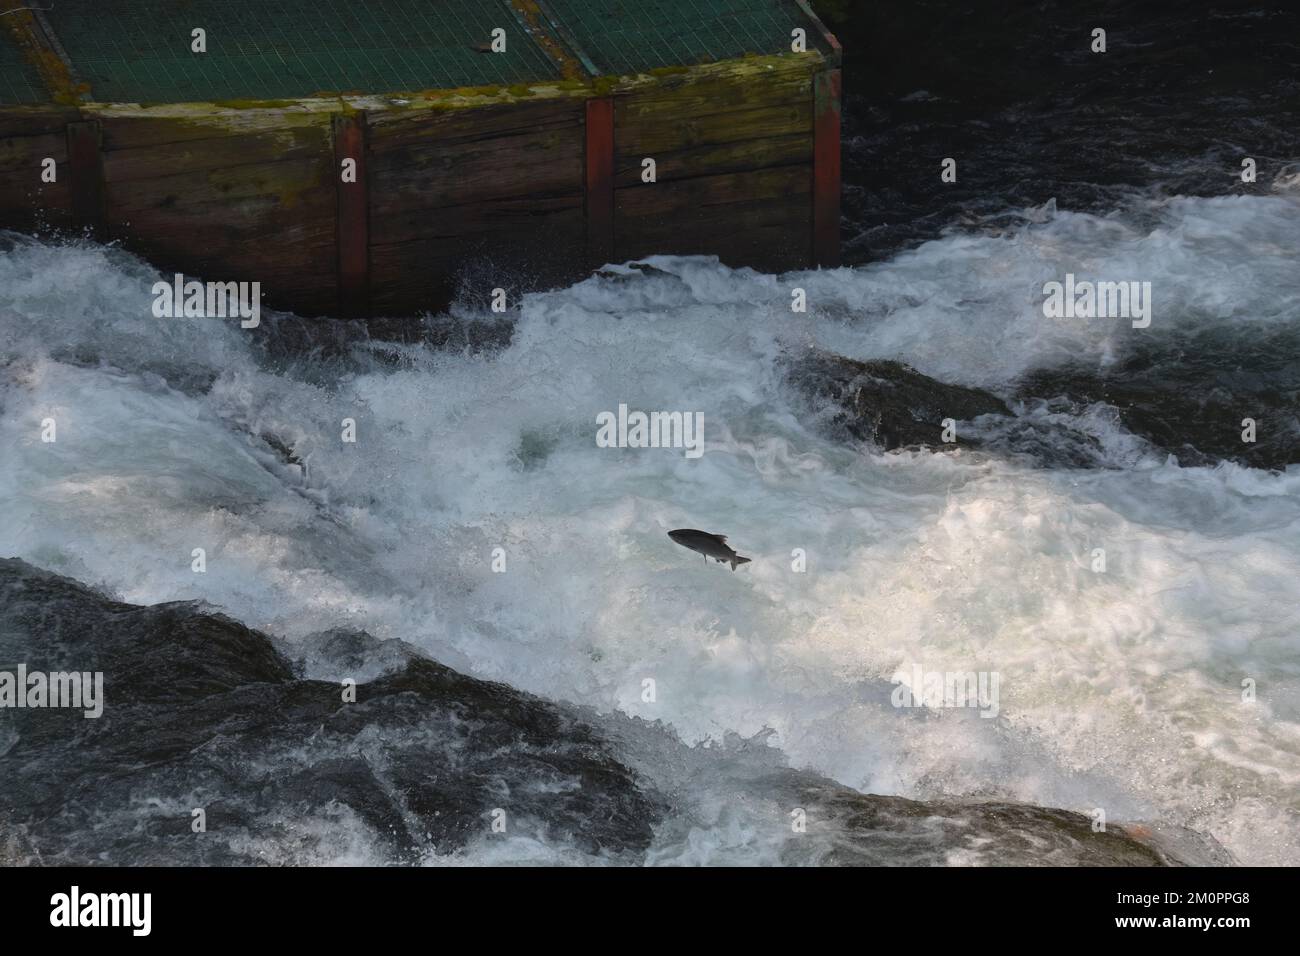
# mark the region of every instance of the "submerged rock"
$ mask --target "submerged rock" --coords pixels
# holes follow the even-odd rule
[[[486,316],[443,313],[418,317],[353,319],[320,317],[307,319],[291,314],[272,313],[263,316],[259,345],[274,362],[302,364],[308,355],[321,359],[336,359],[350,356],[361,349],[376,358],[394,365],[398,360],[389,353],[389,348],[416,345],[435,350],[482,352],[496,351],[509,346],[515,326],[508,317],[491,315]]]
[[[922,866],[965,865],[1066,866],[1143,866],[1228,865],[1233,860],[1218,844],[1179,828],[1154,829],[1148,826],[1111,824],[1104,830],[1094,831],[1092,819],[1080,813],[1016,803],[961,801],[918,801],[897,797],[861,794],[829,781],[814,784],[798,777],[772,783],[773,790],[785,788],[806,809],[810,821],[832,832],[812,861],[821,865]]]
[[[830,406],[825,424],[833,431],[842,432],[855,439],[870,442],[886,450],[916,446],[940,449],[977,444],[958,427],[954,443],[942,442],[943,421],[948,418],[960,423],[986,415],[1011,416],[1011,410],[997,397],[978,389],[946,384],[922,374],[902,363],[884,360],[859,361],[815,349],[791,362],[787,373],[791,382],[811,397]]]
[[[1014,385],[1014,409],[987,391],[942,383],[900,363],[880,360],[858,361],[815,349],[787,364],[788,379],[814,402],[820,423],[835,437],[870,442],[885,450],[916,446],[944,450],[965,445],[1042,467],[1090,468],[1130,466],[1145,455],[1173,454],[1182,466],[1204,466],[1230,461],[1244,466],[1279,470],[1300,462],[1300,353],[1293,338],[1281,334],[1274,340],[1264,336],[1247,347],[1238,342],[1184,342],[1180,347],[1145,348],[1104,369],[1068,366],[1029,372]],[[944,418],[959,423],[952,444],[941,441]],[[1254,423],[1255,441],[1242,440],[1248,419]]]
[[[1161,348],[1146,347],[1105,368],[1068,367],[1034,371],[1018,383],[1021,397],[1105,404],[1114,408],[1126,429],[1177,456],[1183,466],[1211,465],[1225,460],[1249,467],[1280,469],[1300,462],[1300,344],[1287,328],[1270,335],[1261,333],[1252,338],[1194,338]],[[1243,441],[1244,420],[1255,421],[1255,442]]]

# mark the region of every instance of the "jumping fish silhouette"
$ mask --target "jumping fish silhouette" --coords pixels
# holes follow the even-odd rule
[[[726,544],[726,536],[709,533],[693,529],[676,529],[668,532],[669,537],[678,544],[705,556],[706,560],[711,557],[721,563],[730,563],[733,572],[739,564],[749,563],[751,559],[741,556]]]

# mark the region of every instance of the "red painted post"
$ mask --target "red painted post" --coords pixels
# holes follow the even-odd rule
[[[841,121],[841,70],[833,69],[816,75],[814,81],[814,130],[812,263],[820,267],[837,267],[840,263]]]
[[[99,122],[93,120],[72,122],[67,125],[67,150],[70,176],[69,180],[72,218],[74,226],[94,232],[101,227],[103,219],[103,170],[100,149],[101,138]]]
[[[366,157],[367,131],[365,113],[359,112],[351,115],[334,115],[333,120],[334,148],[334,169],[337,202],[336,233],[338,259],[337,296],[340,313],[348,315],[364,315],[368,312],[370,279],[369,256],[369,194]],[[345,160],[352,160],[355,166],[345,178]]]
[[[585,208],[587,228],[587,251],[589,262],[594,266],[602,265],[614,259],[614,104],[612,96],[586,100],[585,185]]]

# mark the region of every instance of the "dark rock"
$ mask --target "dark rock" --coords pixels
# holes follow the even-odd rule
[[[300,658],[300,676],[327,681],[339,681],[347,676],[359,682],[368,681],[404,669],[411,661],[426,657],[413,647],[399,640],[381,640],[364,631],[337,628],[309,635],[295,646],[295,656]]]
[[[274,453],[282,464],[302,466],[303,461],[294,451],[291,445],[273,433],[263,431],[259,436]]]
[[[1177,456],[1183,466],[1209,465],[1226,460],[1250,467],[1281,469],[1300,462],[1300,344],[1288,329],[1270,335],[1260,334],[1250,339],[1205,337],[1138,349],[1105,369],[1079,366],[1036,371],[1019,382],[1019,396],[1082,403],[1102,402],[1115,408],[1124,427]],[[1253,443],[1242,442],[1243,419],[1255,420],[1258,439]]]
[[[955,444],[942,442],[943,419],[965,422],[983,415],[1011,416],[1010,409],[998,398],[981,390],[942,383],[903,364],[887,360],[858,361],[816,349],[793,361],[788,368],[789,380],[817,402],[830,407],[818,409],[829,429],[888,450],[912,446],[944,448],[975,444],[957,428]]]
[[[0,560],[0,659],[8,669],[23,661],[30,671],[104,671],[104,711],[96,720],[69,709],[0,709],[0,842],[9,861],[141,864],[247,864],[267,859],[268,845],[287,855],[282,861],[335,859],[350,834],[360,829],[385,862],[413,862],[430,850],[447,853],[489,833],[493,808],[506,810],[510,833],[544,836],[592,853],[638,851],[647,847],[662,806],[639,778],[613,756],[602,734],[577,711],[461,674],[416,654],[394,673],[356,687],[356,703],[343,703],[341,684],[302,679],[266,636],[196,605],[177,603],[144,608],[111,601],[85,586],[15,560]],[[363,645],[334,632],[321,640],[340,666]],[[191,810],[207,811],[207,833],[190,832]]]
[[[964,428],[966,436],[985,451],[1010,459],[1017,459],[1037,467],[1060,468],[1112,468],[1132,464],[1132,461],[1114,461],[1100,440],[1082,428],[1085,421],[1086,406],[1065,401],[1025,403],[1011,419],[1000,416],[985,418]]]
[[[1114,824],[1095,832],[1091,818],[1075,812],[1016,803],[972,801],[918,801],[897,797],[861,794],[829,781],[817,782],[798,776],[776,777],[769,782],[774,793],[784,789],[807,812],[809,825],[831,830],[835,835],[813,861],[798,859],[803,848],[794,843],[790,848],[797,856],[787,862],[815,862],[821,865],[884,866],[935,866],[963,864],[1038,866],[1131,866],[1228,865],[1233,859],[1214,842],[1178,829]],[[1187,859],[1182,858],[1180,843],[1192,851]]]

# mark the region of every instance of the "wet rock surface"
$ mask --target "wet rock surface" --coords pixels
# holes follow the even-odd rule
[[[1226,853],[1195,836],[1189,860],[1181,857],[1178,841],[1147,827],[1111,825],[1103,831],[1094,831],[1091,818],[1079,813],[1015,803],[910,800],[898,797],[859,794],[829,782],[819,785],[800,780],[773,780],[773,789],[793,785],[793,792],[812,819],[835,834],[814,861],[821,865],[880,866],[898,865],[921,866],[965,865],[978,860],[985,865],[1050,866],[1175,866],[1193,863],[1226,865],[1232,861]]]
[[[1182,467],[1211,466],[1226,461],[1253,468],[1279,470],[1300,462],[1300,353],[1291,339],[1270,344],[1263,339],[1246,353],[1224,362],[1224,349],[1186,346],[1140,349],[1105,369],[1064,366],[1034,371],[1024,376],[1012,387],[1013,406],[988,392],[940,382],[896,361],[859,361],[822,351],[811,351],[787,364],[788,380],[812,400],[817,424],[833,437],[868,442],[884,450],[976,448],[1041,467],[1093,468],[1130,466],[1144,452],[1173,454]],[[958,423],[954,442],[942,442],[944,418]],[[1255,441],[1242,440],[1247,419],[1254,421]],[[1098,435],[1107,435],[1113,447],[1107,447]],[[1132,440],[1116,439],[1122,429]]]
[[[1084,404],[1101,402],[1113,407],[1126,429],[1177,456],[1180,464],[1194,466],[1230,461],[1253,468],[1278,469],[1300,462],[1300,345],[1287,329],[1272,335],[1261,335],[1251,342],[1190,339],[1160,347],[1144,347],[1106,369],[1067,367],[1042,370],[1025,377],[1018,386],[1020,396]],[[1243,441],[1245,419],[1255,421],[1255,442]]]
[[[500,685],[469,678],[426,658],[413,658],[397,671],[356,687],[356,703],[344,703],[341,684],[305,679],[266,636],[187,602],[141,608],[108,600],[87,587],[14,560],[0,561],[0,660],[25,662],[28,671],[104,671],[104,715],[88,720],[79,709],[0,709],[0,843],[8,860],[43,863],[232,864],[349,860],[348,841],[367,848],[361,862],[414,862],[430,851],[447,854],[490,832],[493,809],[505,808],[512,833],[528,833],[604,855],[640,850],[648,845],[661,805],[609,751],[597,730],[567,709]],[[206,833],[191,832],[194,808],[206,813]],[[336,634],[325,641],[345,653],[358,649]]]
[[[791,361],[786,372],[791,382],[816,401],[829,405],[829,411],[823,410],[823,426],[833,433],[874,444],[886,450],[908,447],[948,448],[974,444],[957,429],[955,442],[943,443],[943,420],[969,421],[983,415],[1009,416],[1012,412],[1001,400],[985,391],[942,383],[896,361],[859,361],[815,349]]]

